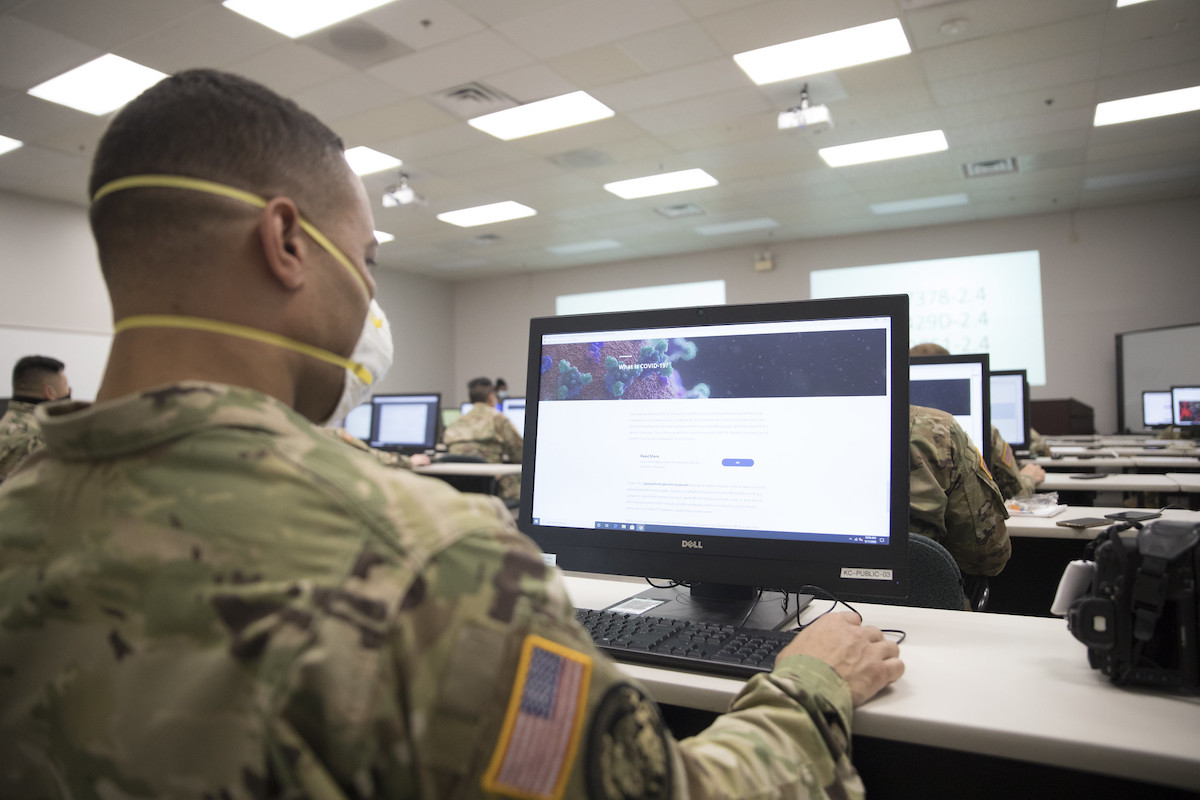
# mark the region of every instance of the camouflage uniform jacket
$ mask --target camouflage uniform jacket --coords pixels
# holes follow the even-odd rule
[[[0,483],[4,480],[28,454],[42,445],[42,438],[34,412],[38,405],[11,399],[5,414],[0,419]]]
[[[1029,449],[1031,457],[1048,457],[1052,455],[1050,447],[1043,436],[1036,430],[1030,427],[1030,444]]]
[[[189,381],[94,406],[74,402],[38,412],[47,442],[0,490],[0,742],[0,796],[17,798],[462,798],[512,796],[725,798],[863,794],[849,758],[850,690],[829,666],[809,656],[795,656],[748,682],[728,713],[701,735],[677,743],[643,691],[599,651],[576,623],[564,583],[493,497],[459,494],[442,482],[389,468],[332,440],[284,405],[254,391]]]
[[[998,430],[992,425],[989,465],[990,471],[1001,494],[1006,499],[1031,496],[1035,492],[1036,484],[1032,477],[1020,472],[1021,466],[1011,447],[1003,438]]]
[[[446,427],[443,436],[443,442],[450,454],[477,456],[490,463],[521,463],[523,452],[523,440],[510,419],[486,403],[474,403],[471,410]],[[519,500],[521,475],[504,475],[499,480],[499,495],[507,500]]]
[[[411,457],[403,454],[378,449],[371,447],[341,427],[321,427],[321,431],[335,440],[341,441],[356,449],[369,454],[383,465],[389,467],[412,470]]]
[[[952,416],[942,411],[918,406],[910,406],[910,530],[926,535],[942,544],[955,559],[963,573],[969,575],[996,575],[1003,569],[1011,554],[1011,545],[1004,521],[1008,516],[1001,495],[980,454],[965,432]]]

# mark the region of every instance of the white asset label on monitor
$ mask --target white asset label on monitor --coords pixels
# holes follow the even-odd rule
[[[843,567],[840,571],[840,577],[844,579],[874,580],[877,581],[891,581],[893,578],[893,570],[889,569],[880,569],[849,567]]]

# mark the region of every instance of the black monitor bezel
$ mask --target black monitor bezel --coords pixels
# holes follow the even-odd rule
[[[1020,375],[1022,382],[1023,426],[1023,440],[1019,442],[1007,442],[1013,449],[1024,450],[1029,449],[1031,424],[1030,419],[1030,406],[1031,394],[1026,369],[1015,369],[1013,370],[994,370],[989,373],[989,378],[993,375]],[[989,413],[990,415],[991,404],[989,400]],[[989,394],[990,392],[990,379],[989,381]]]
[[[991,426],[989,354],[985,353],[969,354],[916,356],[909,358],[910,364],[941,364],[964,363],[977,363],[981,365],[984,379],[981,385],[983,420],[982,442],[978,443],[984,462],[990,464],[991,454]]]
[[[1172,385],[1171,389],[1172,397],[1172,422],[1173,426],[1190,428],[1200,426],[1200,420],[1193,422],[1184,422],[1178,419],[1177,408],[1177,403],[1175,397],[1175,391],[1178,389],[1187,389],[1200,391],[1200,385],[1191,384],[1189,385]]]
[[[908,595],[909,448],[908,377],[908,295],[881,296],[655,310],[535,318],[530,321],[526,414],[519,527],[564,569],[595,573],[664,578],[687,583],[707,582],[792,591],[814,584],[830,591],[898,598]],[[533,493],[537,462],[539,399],[534,389],[540,385],[541,339],[546,334],[614,330],[647,329],[743,323],[886,316],[893,318],[890,359],[893,381],[891,472],[889,534],[888,544],[834,543],[604,530],[604,546],[596,546],[593,536],[582,542],[579,537],[592,531],[532,524]],[[862,580],[846,570],[892,569],[892,580]],[[745,555],[746,541],[755,542],[753,555]],[[694,549],[698,538],[703,550]]]
[[[427,391],[423,392],[409,392],[377,394],[371,397],[372,407],[371,436],[367,444],[375,449],[406,454],[420,453],[434,449],[441,438],[442,423],[441,416],[441,393],[437,391]],[[409,444],[384,444],[379,441],[379,402],[394,398],[418,398],[421,397],[435,397],[433,441]]]
[[[1171,427],[1174,423],[1174,410],[1173,395],[1171,389],[1165,390],[1145,390],[1141,391],[1142,399],[1141,405],[1142,409],[1142,421],[1143,427],[1150,430]],[[1153,424],[1147,421],[1146,416],[1146,394],[1165,394],[1169,399],[1169,404],[1171,408],[1171,421],[1164,423],[1157,423]]]

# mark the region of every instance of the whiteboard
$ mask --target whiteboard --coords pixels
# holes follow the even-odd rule
[[[42,355],[58,359],[65,364],[64,372],[71,386],[73,398],[90,401],[95,399],[105,368],[112,339],[112,333],[93,333],[69,331],[59,329],[19,327],[0,325],[0,369],[3,373],[0,379],[0,396],[9,396],[11,392],[11,372],[17,361],[22,357],[30,355]]]
[[[1168,390],[1173,386],[1185,385],[1190,386],[1200,385],[1200,328],[1198,324],[1120,333],[1116,334],[1118,376],[1118,431],[1144,431],[1142,409],[1142,392]]]

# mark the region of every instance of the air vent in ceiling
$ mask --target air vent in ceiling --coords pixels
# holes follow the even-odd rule
[[[616,163],[614,158],[606,152],[594,149],[581,149],[566,152],[551,156],[551,160],[562,167],[569,169],[583,169],[606,166]]]
[[[659,214],[670,219],[675,219],[702,215],[707,214],[705,210],[696,204],[692,202],[658,207],[654,210]]]
[[[451,88],[432,95],[431,101],[440,108],[463,119],[467,119],[517,106],[517,102],[502,92],[479,82],[473,82]]]
[[[484,246],[493,245],[501,241],[501,236],[493,233],[477,235],[472,240],[475,244]]]
[[[1015,156],[1006,158],[985,160],[964,164],[963,168],[964,176],[968,178],[981,177],[1014,173],[1018,171],[1017,160]]]

